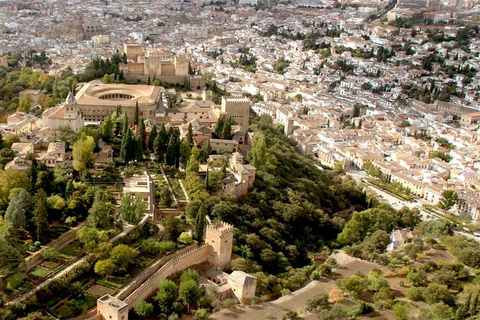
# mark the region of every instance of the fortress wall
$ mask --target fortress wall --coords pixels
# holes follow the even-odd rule
[[[197,248],[197,244],[193,244],[191,245],[179,250],[172,254],[165,256],[158,260],[138,275],[125,287],[115,296],[118,299],[122,300],[129,296],[132,292],[138,288],[147,280],[151,277],[164,265],[170,260],[182,255],[188,251],[193,250]]]
[[[160,282],[175,273],[189,268],[193,266],[207,261],[209,254],[212,249],[210,245],[203,245],[199,247],[191,250],[172,259],[166,263],[147,280],[123,300],[128,304],[129,309],[133,308],[138,301],[145,299],[145,300],[157,290]],[[122,296],[118,296],[115,298],[122,299],[124,295],[123,293]]]

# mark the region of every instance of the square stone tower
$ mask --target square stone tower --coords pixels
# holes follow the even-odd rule
[[[128,320],[128,304],[108,294],[106,294],[97,300],[97,315],[101,315],[101,319],[110,320]]]
[[[233,226],[224,222],[216,222],[206,226],[205,243],[211,246],[212,248],[208,257],[208,261],[212,267],[223,269],[230,266],[232,250],[233,246]]]
[[[233,117],[234,123],[240,125],[245,131],[248,130],[249,123],[250,109],[250,100],[247,98],[239,94],[233,94],[229,97],[222,96],[221,111],[226,117]]]

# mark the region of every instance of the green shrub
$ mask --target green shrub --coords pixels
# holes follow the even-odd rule
[[[43,250],[42,253],[43,258],[48,261],[57,261],[59,257],[59,252],[56,250],[52,248],[47,248]]]
[[[138,315],[142,317],[147,317],[151,315],[154,309],[153,304],[147,302],[143,300],[140,300],[140,301],[136,303],[134,308],[135,312]]]
[[[405,296],[411,300],[414,301],[423,301],[424,297],[423,296],[424,292],[424,288],[416,287],[411,287],[405,292]]]
[[[208,318],[208,311],[205,309],[197,309],[194,315],[194,319],[197,320],[207,320]]]
[[[12,290],[12,291],[16,289],[22,282],[22,278],[17,274],[15,274],[8,278],[7,287],[8,290]]]
[[[403,303],[398,303],[393,306],[393,315],[399,319],[402,320],[408,320],[409,309],[407,305]]]

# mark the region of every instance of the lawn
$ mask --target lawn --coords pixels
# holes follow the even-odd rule
[[[178,179],[177,178],[173,178],[169,176],[167,176],[167,178],[172,188],[174,194],[177,200],[186,200],[185,195],[182,188],[181,187]]]
[[[35,267],[29,274],[31,277],[36,278],[41,278],[47,275],[50,271],[44,268],[40,267]]]
[[[83,249],[81,247],[80,243],[77,241],[73,243],[60,251],[60,256],[65,259],[71,259],[72,257],[76,257],[83,253]]]
[[[96,306],[96,298],[88,292],[86,292],[79,297],[78,297],[65,301],[59,306],[52,310],[58,318],[62,319],[66,319],[70,318],[75,317],[83,313],[85,313],[90,309]]]
[[[52,270],[56,268],[56,267],[60,265],[59,263],[51,261],[44,261],[41,265],[42,267]]]
[[[97,284],[111,289],[117,290],[123,287],[124,283],[124,281],[123,281],[120,283],[116,282],[120,279],[115,279],[112,281],[111,281],[108,279],[99,279],[95,281]]]

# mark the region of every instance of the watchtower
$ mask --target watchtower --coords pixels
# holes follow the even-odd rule
[[[205,239],[205,243],[213,247],[209,254],[208,259],[209,264],[213,267],[222,269],[226,268],[230,266],[232,250],[233,248],[233,226],[227,223],[223,222],[216,222],[212,224],[207,225]]]
[[[128,320],[128,304],[108,294],[106,294],[97,300],[97,315],[101,315],[101,319],[108,320]]]
[[[221,111],[226,117],[232,117],[235,124],[239,125],[246,131],[249,125],[250,107],[250,101],[249,99],[238,94],[233,94],[229,97],[222,96]]]

